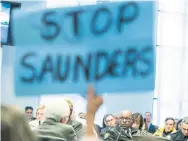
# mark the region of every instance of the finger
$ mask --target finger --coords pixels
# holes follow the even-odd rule
[[[99,106],[103,104],[103,98],[100,96],[99,95],[96,99],[96,104]]]
[[[92,86],[89,86],[88,89],[88,100],[89,100],[93,99],[94,95],[94,90]]]

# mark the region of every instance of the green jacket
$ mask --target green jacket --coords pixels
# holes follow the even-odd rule
[[[67,123],[67,124],[72,126],[76,134],[78,140],[82,140],[82,139],[84,136],[84,127],[82,123],[78,121],[74,120],[69,120]]]
[[[53,118],[49,119],[50,118],[46,119],[37,129],[36,128],[37,134],[45,136],[45,135],[48,136],[57,137],[65,139],[67,141],[77,141],[77,139],[76,135],[72,126],[58,122],[54,119]]]

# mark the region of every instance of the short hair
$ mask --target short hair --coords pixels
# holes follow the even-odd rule
[[[49,103],[45,105],[45,117],[48,118],[52,118],[56,120],[57,122],[61,122],[59,121],[64,117],[68,117],[70,114],[70,108],[67,102],[63,99],[57,99],[57,100],[49,102]]]
[[[73,109],[73,104],[71,100],[67,98],[63,99],[68,103],[70,108]]]
[[[182,124],[185,123],[183,124],[188,124],[188,117],[184,117],[182,120]]]
[[[149,115],[152,116],[151,112],[145,112],[145,114],[147,113],[151,114]]]
[[[174,118],[170,117],[167,117],[165,120],[166,123],[168,120],[172,120],[174,123],[175,125],[175,121]]]
[[[33,107],[29,106],[26,106],[25,109],[25,111],[29,110],[29,109],[33,111]]]
[[[40,105],[38,109],[37,110],[37,111],[41,109],[45,109],[45,106],[44,105]]]

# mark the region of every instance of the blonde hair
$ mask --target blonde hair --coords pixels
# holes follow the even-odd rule
[[[45,109],[45,105],[40,105],[38,109],[37,110],[37,111],[41,109]]]
[[[3,136],[1,139],[3,141],[37,141],[37,139],[33,132],[32,132],[24,115],[24,114],[19,111],[19,110],[12,107],[9,107],[1,105],[1,132]]]
[[[63,99],[66,101],[71,109],[73,109],[73,104],[71,100],[67,98]]]

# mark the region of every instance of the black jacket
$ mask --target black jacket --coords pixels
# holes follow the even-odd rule
[[[176,131],[178,132],[172,133],[171,137],[171,141],[188,141],[188,136],[184,136],[181,130]]]
[[[132,136],[135,135],[140,135],[140,130],[139,130],[135,128],[130,128],[127,130],[125,130],[118,125],[116,125],[116,127],[106,131],[105,135],[104,136],[104,140],[107,141],[128,141],[132,140]]]

